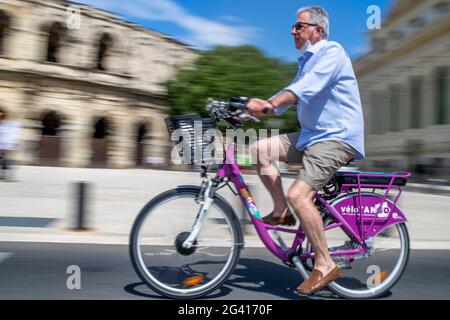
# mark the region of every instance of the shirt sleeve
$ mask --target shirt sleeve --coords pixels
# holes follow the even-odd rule
[[[290,106],[278,107],[273,109],[273,113],[277,116],[279,116],[292,107],[292,105]],[[286,91],[287,90],[282,90],[270,98],[268,99],[271,100],[273,99],[282,93]]]
[[[308,103],[318,94],[327,87],[335,80],[344,60],[341,54],[340,48],[336,46],[333,46],[316,54],[320,55],[315,59],[315,64],[298,79],[282,90],[285,91],[290,91],[297,96],[299,102]]]

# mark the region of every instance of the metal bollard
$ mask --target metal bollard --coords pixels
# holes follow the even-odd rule
[[[89,183],[80,181],[81,182],[76,182],[76,203],[75,207],[76,223],[75,230],[79,230],[80,231],[88,229],[85,225],[86,210],[87,208],[86,204],[87,202],[87,196],[88,184]]]

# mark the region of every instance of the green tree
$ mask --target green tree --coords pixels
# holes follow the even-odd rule
[[[245,45],[237,47],[219,46],[210,51],[203,53],[191,66],[179,68],[174,79],[166,82],[171,115],[185,114],[195,112],[207,117],[204,107],[208,98],[225,98],[242,96],[253,97],[258,97],[266,99],[288,84],[293,78],[297,69],[297,64],[286,64],[265,56],[261,51],[252,46]],[[277,119],[283,119],[281,132],[294,131],[300,128],[296,117],[295,110],[290,110]],[[265,127],[267,119],[258,124],[252,124],[247,127]]]

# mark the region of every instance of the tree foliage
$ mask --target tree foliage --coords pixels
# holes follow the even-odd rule
[[[225,99],[238,96],[255,97],[266,99],[272,96],[289,83],[293,78],[297,69],[296,64],[286,64],[265,56],[261,51],[254,47],[249,45],[236,47],[219,46],[201,55],[191,66],[179,68],[174,79],[168,81],[166,85],[171,115],[185,114],[195,112],[207,117],[204,107],[208,98],[221,98]],[[281,131],[283,132],[300,130],[295,111],[290,110],[277,119],[283,119]],[[252,125],[252,127],[259,127],[264,126],[268,123],[266,119],[259,125]]]

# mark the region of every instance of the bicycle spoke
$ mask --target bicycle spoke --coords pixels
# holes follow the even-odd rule
[[[141,223],[138,236],[137,247],[139,256],[138,260],[143,276],[153,288],[161,290],[170,295],[183,296],[194,294],[212,289],[232,271],[236,262],[236,256],[243,244],[232,229],[231,217],[227,215],[221,207],[213,203],[207,213],[207,217],[200,226],[198,236],[188,248],[183,245],[188,238],[198,214],[200,205],[195,200],[197,193],[193,192],[183,196],[177,196],[163,201],[149,211],[145,218]]]

